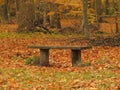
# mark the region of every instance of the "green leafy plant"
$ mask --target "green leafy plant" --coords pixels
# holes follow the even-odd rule
[[[40,62],[40,57],[36,56],[35,56],[33,57],[32,57],[25,59],[25,64],[28,65],[38,65]]]

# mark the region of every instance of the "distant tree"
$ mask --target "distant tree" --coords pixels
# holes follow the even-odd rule
[[[15,0],[16,6],[16,11],[19,11],[19,3],[20,5],[19,1],[21,0]]]
[[[35,15],[34,4],[34,0],[20,0],[19,3],[19,10],[17,19],[18,23],[18,32],[28,32],[34,30],[34,25]]]
[[[119,7],[120,1],[120,0],[115,0],[117,1],[113,1],[113,3],[115,11],[115,19],[116,29],[116,33],[120,32],[119,31],[118,19],[120,11],[119,13],[120,10],[119,9],[120,5]]]
[[[109,13],[109,0],[105,0],[105,5],[104,10],[105,8],[105,14],[108,15]],[[100,0],[98,0],[98,1],[99,1]]]
[[[61,26],[60,19],[60,14],[57,12],[53,12],[49,14],[50,22],[50,27],[53,28],[59,28],[60,30]]]
[[[8,2],[9,4],[8,0],[4,0],[4,11],[3,9],[4,16],[3,14],[5,21],[7,21],[8,23],[9,19],[9,9]]]
[[[85,35],[86,38],[89,38],[90,37],[90,33],[88,25],[88,17],[87,12],[88,4],[88,0],[82,0],[83,10],[83,28]]]
[[[96,15],[96,19],[98,30],[100,28],[100,24],[99,24],[102,20],[101,16],[102,14],[102,7],[101,9],[102,5],[102,1],[100,0],[95,0],[95,5]]]
[[[38,13],[37,11],[36,15],[39,21],[38,22],[42,19],[39,18],[42,18],[43,24],[42,22],[42,26],[46,27],[57,28],[61,28],[60,17],[60,15],[58,9],[58,4],[54,4],[56,3],[45,1],[47,2],[39,2],[39,4],[37,4],[37,7],[38,11],[37,9]]]

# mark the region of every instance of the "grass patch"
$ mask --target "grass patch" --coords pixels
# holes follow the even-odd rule
[[[68,35],[70,34],[63,35],[65,34],[55,33],[47,34],[40,32],[35,32],[23,33],[9,32],[1,32],[0,34],[0,38],[45,38],[58,39],[60,38],[61,39],[76,38],[80,38],[81,37],[82,39],[83,35],[74,34]]]
[[[109,88],[109,85],[105,83],[101,84],[98,84],[98,90],[104,89],[105,90]]]
[[[81,75],[84,80],[92,80],[90,79],[94,78],[92,73],[90,72],[83,72]]]
[[[51,38],[66,38],[68,37],[61,34],[53,34],[55,33],[51,34],[46,34],[38,32],[35,32],[23,33],[9,32],[1,32],[0,34],[0,38],[40,38],[38,37],[43,38],[48,38],[46,37]]]
[[[13,60],[22,60],[24,59],[20,56],[14,56],[10,58]]]
[[[116,73],[116,74],[109,70],[108,70],[103,71],[105,70],[102,71],[99,73],[102,77],[100,80],[104,81],[100,83],[99,82],[97,86],[98,90],[102,90],[100,89],[104,90],[111,89],[109,88],[113,89],[113,87],[118,87],[119,85],[119,81],[120,77],[118,73]],[[117,78],[116,82],[115,80],[114,82],[114,78]],[[114,90],[118,90],[116,89],[114,88]]]
[[[91,63],[89,62],[84,62],[78,61],[77,64],[78,66],[83,67],[91,66]]]
[[[25,64],[28,65],[39,65],[40,61],[40,57],[39,56],[35,56],[33,57],[32,57],[25,59]]]
[[[109,70],[102,70],[98,72],[94,72],[94,70],[87,71],[83,71],[79,72],[75,71],[70,72],[68,71],[55,70],[54,68],[48,67],[42,67],[37,69],[29,68],[21,68],[17,69],[7,68],[0,69],[0,87],[1,87],[0,89],[6,90],[11,87],[11,89],[15,90],[19,89],[32,90],[34,89],[43,90],[41,89],[46,90],[50,89],[53,90],[59,90],[61,87],[61,90],[69,90],[74,87],[74,88],[78,89],[82,88],[83,89],[89,88],[88,89],[92,88],[93,85],[96,85],[93,87],[95,87],[99,90],[105,90],[111,88],[118,86],[118,83],[116,83],[111,80],[110,82],[110,79],[114,78],[119,79],[119,77],[118,75],[113,73]]]
[[[96,64],[103,64],[107,62],[109,62],[110,58],[108,56],[104,56],[104,57],[98,60],[97,60]]]
[[[107,67],[108,70],[112,70],[116,68],[115,67],[109,64]]]
[[[80,63],[80,67],[92,66],[91,65],[91,63],[89,62],[82,62],[84,63]]]

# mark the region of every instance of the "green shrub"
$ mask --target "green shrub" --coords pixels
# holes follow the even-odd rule
[[[40,62],[40,57],[36,56],[28,58],[25,60],[25,64],[28,65],[38,65]]]

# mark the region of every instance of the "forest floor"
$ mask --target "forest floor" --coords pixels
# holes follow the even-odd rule
[[[103,18],[104,22],[100,23],[100,31],[102,31],[109,34],[113,34],[111,35],[115,34],[116,27],[114,22],[116,21],[112,18],[106,18],[108,19],[104,19]],[[69,19],[61,19],[61,25],[62,29],[71,27],[72,28],[75,30],[79,30],[80,28],[81,23],[83,22],[78,19],[71,19],[67,18]],[[17,31],[18,25],[16,24],[0,24],[0,32],[13,32]],[[96,27],[95,26],[91,26],[90,30],[95,31],[96,31]],[[120,29],[120,23],[119,25],[119,31]]]
[[[70,50],[50,50],[50,67],[43,67],[31,65],[26,65],[25,62],[26,59],[35,56],[39,56],[39,50],[33,49],[28,49],[27,46],[30,45],[60,45],[60,46],[64,45],[68,45],[68,39],[75,36],[65,36],[58,34],[57,35],[51,34],[33,33],[23,34],[19,34],[12,32],[1,32],[0,35],[0,90],[120,90],[120,47],[100,46],[95,46],[94,45],[92,49],[82,51],[82,62],[78,66],[72,67],[71,63],[71,59],[70,57],[71,53]],[[81,42],[77,42],[69,44],[70,45],[84,45],[88,44],[85,41]]]
[[[0,25],[0,57],[0,90],[120,90],[120,47],[114,46],[115,47],[105,46],[95,46],[94,45],[92,49],[82,51],[82,61],[78,66],[72,67],[71,60],[71,54],[70,50],[50,50],[50,67],[43,67],[31,65],[26,65],[25,63],[28,58],[37,57],[39,57],[39,50],[35,49],[28,49],[27,46],[30,45],[61,45],[59,46],[66,45],[77,45],[81,46],[89,44],[84,40],[71,43],[70,43],[72,39],[81,37],[79,35],[75,35],[73,34],[69,35],[53,34],[45,34],[37,32],[33,33],[23,34],[24,33],[19,34],[14,32],[17,30],[17,25],[13,24],[9,24],[7,25]],[[110,34],[97,34],[100,35],[110,35],[115,33],[115,24],[103,23],[101,23],[101,30]],[[74,28],[79,29],[75,27],[79,24],[79,21],[75,22],[74,20],[63,20],[61,24],[67,27],[71,26]]]

